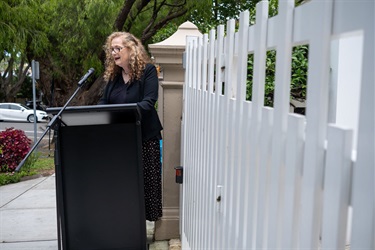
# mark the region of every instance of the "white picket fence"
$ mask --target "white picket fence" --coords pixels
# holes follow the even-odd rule
[[[268,19],[268,1],[260,1],[256,8],[255,25],[249,25],[249,11],[241,13],[238,33],[235,29],[235,20],[228,20],[226,27],[221,26],[202,37],[189,37],[186,49],[186,71],[183,100],[182,147],[182,164],[184,168],[184,182],[182,186],[181,227],[182,248],[188,249],[344,249],[348,241],[351,249],[375,249],[374,97],[374,0],[312,0],[298,7],[294,7],[294,0],[279,0],[279,15]],[[362,37],[363,45],[360,86],[360,106],[358,122],[358,140],[353,144],[353,130],[328,123],[331,41],[335,39],[357,34]],[[306,116],[289,113],[291,54],[294,45],[309,44],[309,60]],[[272,49],[277,50],[274,101],[274,108],[264,107],[264,91],[266,51]],[[252,101],[245,101],[248,54],[254,54]],[[352,216],[347,215],[352,208]]]

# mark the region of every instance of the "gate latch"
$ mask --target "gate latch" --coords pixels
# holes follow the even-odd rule
[[[181,184],[183,183],[183,168],[182,166],[178,166],[174,168],[176,170],[175,179],[176,183]]]

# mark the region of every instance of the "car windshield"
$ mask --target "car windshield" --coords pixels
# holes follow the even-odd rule
[[[19,105],[26,109],[32,109],[26,106],[27,105],[20,104]]]

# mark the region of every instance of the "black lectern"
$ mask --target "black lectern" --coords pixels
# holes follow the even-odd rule
[[[58,233],[59,249],[70,250],[98,250],[147,249],[143,180],[143,171],[141,155],[141,143],[140,114],[136,104],[122,104],[120,105],[102,105],[67,107],[61,115],[59,124],[54,128],[55,140],[55,157]],[[48,113],[57,114],[61,108],[49,108]]]

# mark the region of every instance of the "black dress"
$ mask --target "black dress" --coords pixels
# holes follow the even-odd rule
[[[105,89],[102,97],[98,104],[113,104],[136,103],[140,109],[142,117],[141,123],[142,137],[142,152],[144,181],[144,190],[146,214],[146,219],[150,221],[155,221],[162,217],[162,200],[161,177],[160,144],[162,126],[154,106],[158,98],[158,79],[155,66],[151,64],[147,64],[141,79],[130,82],[125,84],[121,75],[116,76],[113,81],[109,81]]]

